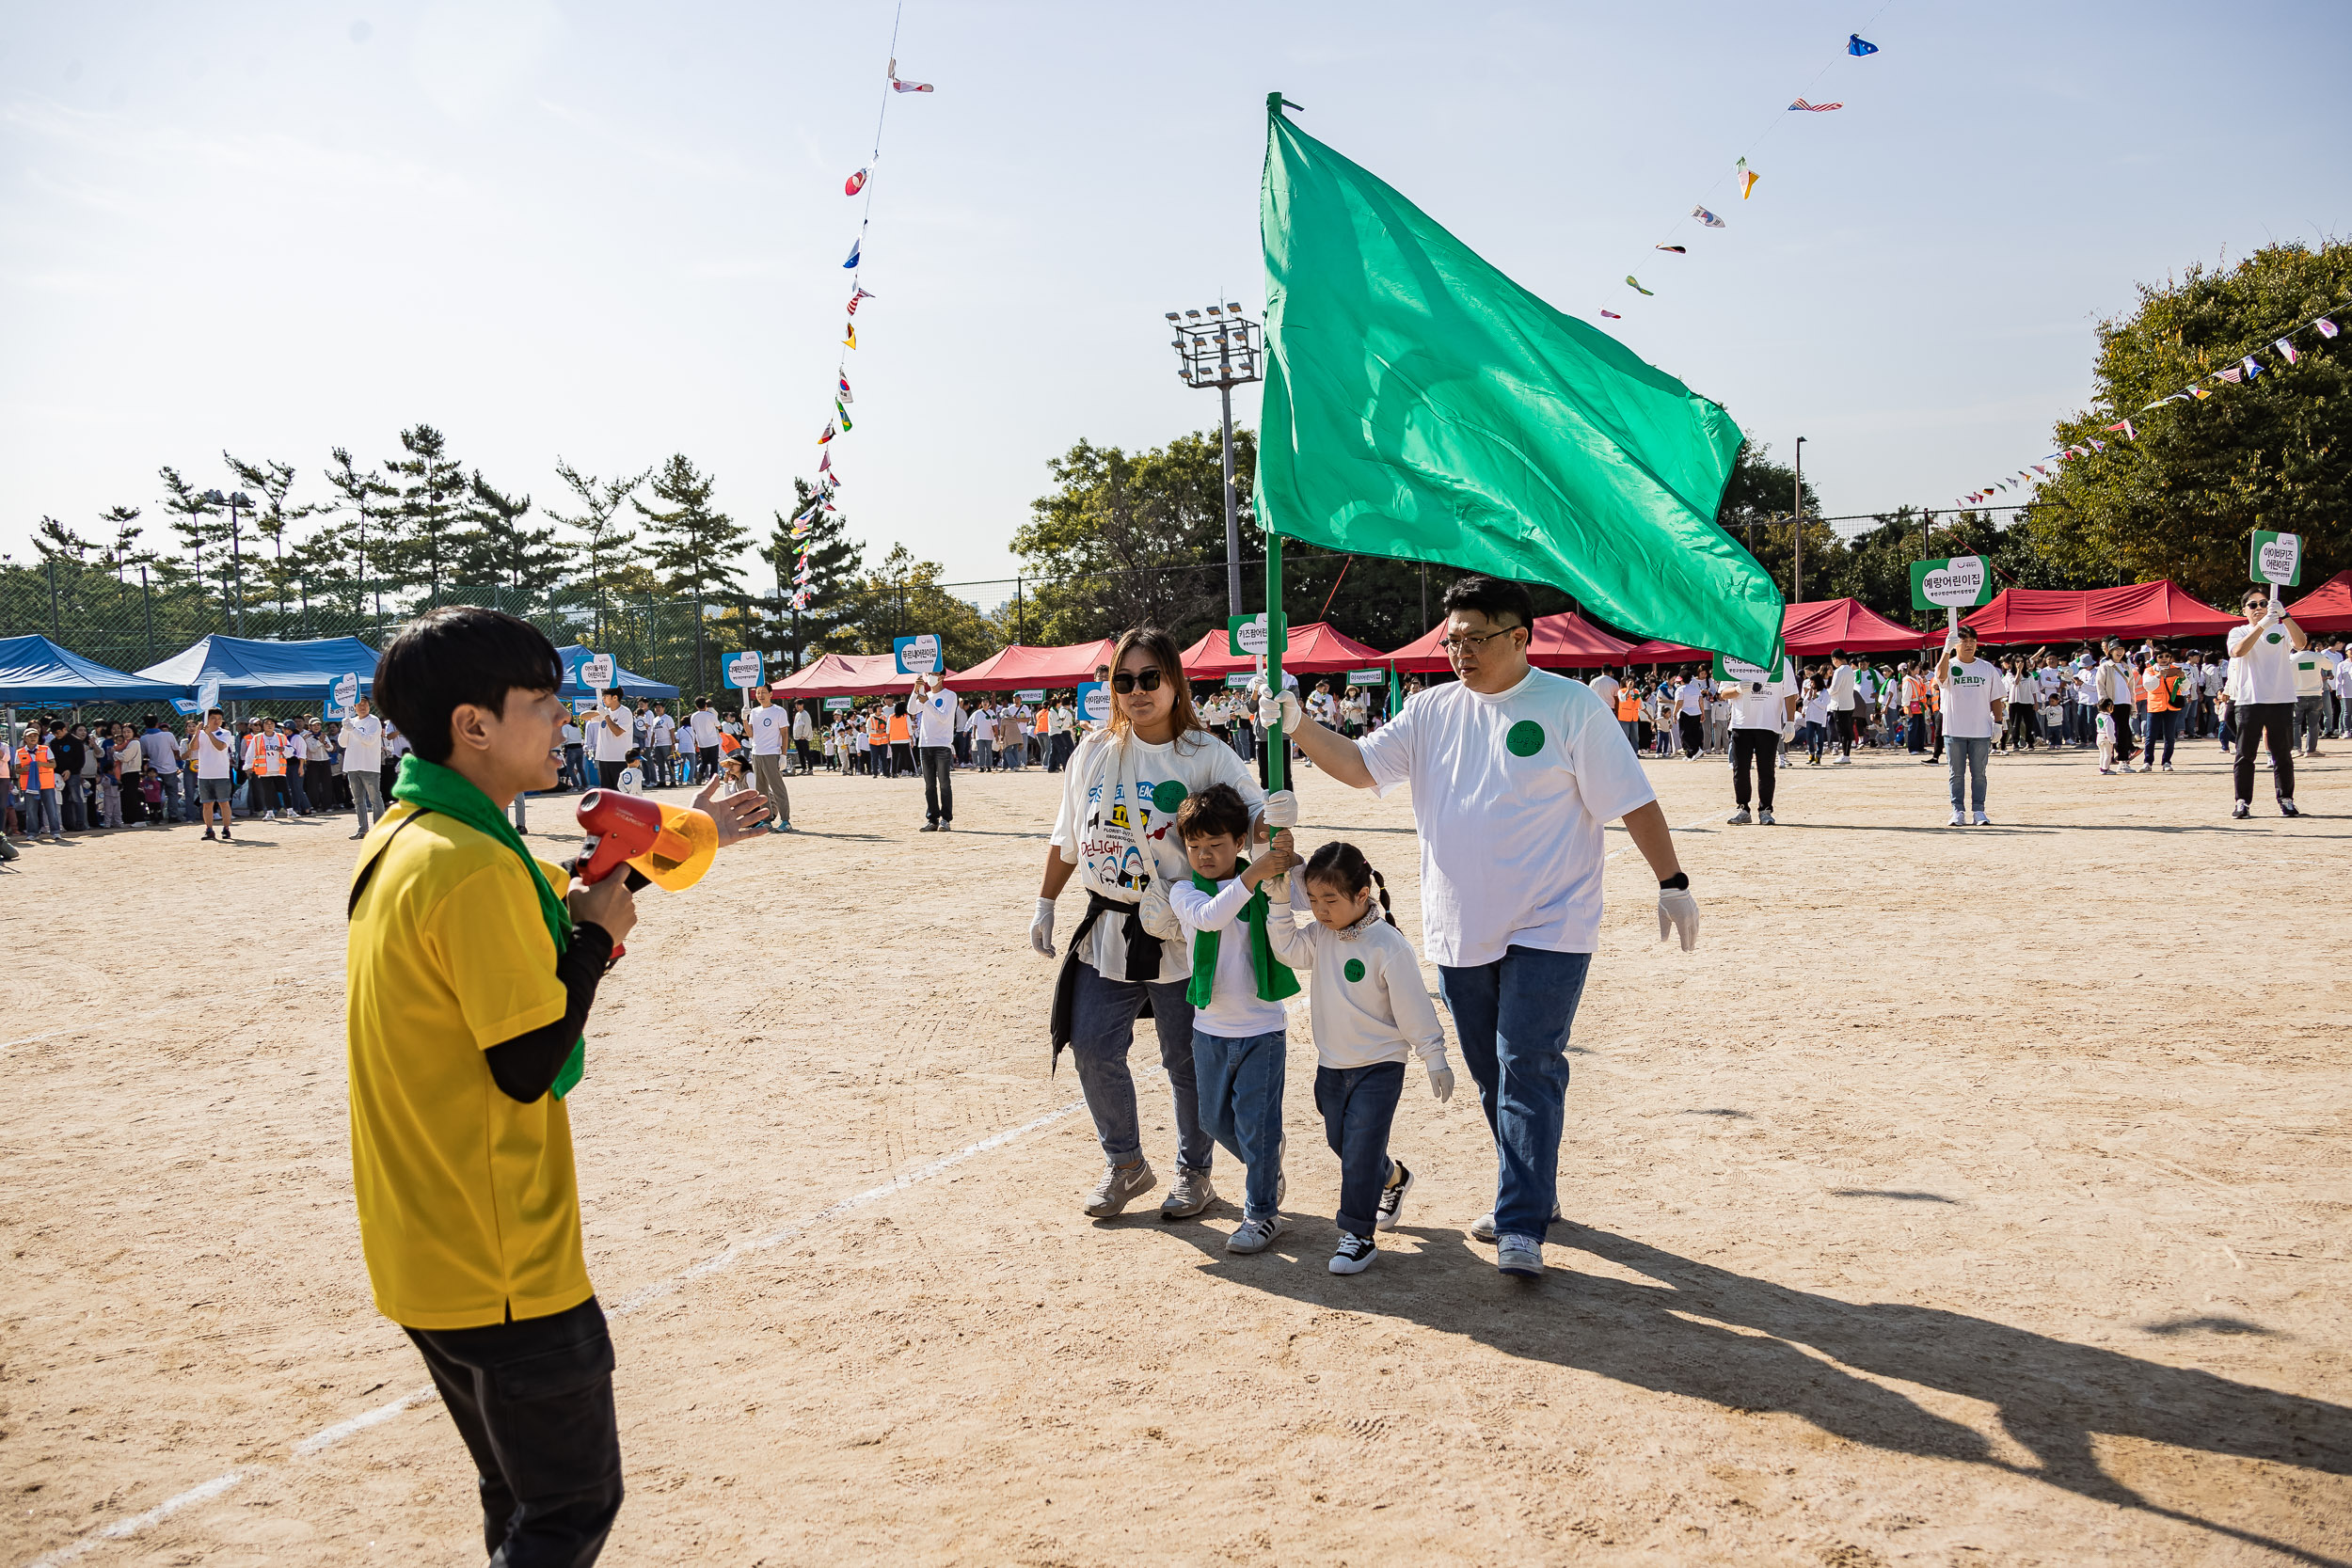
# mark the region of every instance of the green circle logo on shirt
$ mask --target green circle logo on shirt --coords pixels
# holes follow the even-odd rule
[[[2275,644],[2282,641],[2282,633],[2277,632],[2268,633],[2265,640],[2268,643]]]
[[[1152,793],[1152,805],[1163,814],[1172,814],[1188,796],[1187,786],[1181,780],[1168,780],[1156,784]]]
[[[1541,750],[1546,739],[1542,726],[1534,721],[1521,721],[1511,727],[1506,736],[1506,747],[1512,754],[1522,757],[1532,756]]]
[[[1360,981],[1365,974],[1365,967],[1360,959],[1350,958],[1343,967],[1344,977],[1351,983]]]

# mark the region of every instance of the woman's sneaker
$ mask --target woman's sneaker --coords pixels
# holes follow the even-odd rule
[[[1351,1275],[1362,1272],[1374,1259],[1376,1250],[1373,1239],[1343,1231],[1336,1250],[1328,1264],[1329,1272],[1335,1275]]]
[[[1379,1230],[1393,1230],[1399,1222],[1403,1201],[1414,1184],[1415,1177],[1402,1161],[1393,1161],[1391,1182],[1384,1187],[1377,1201],[1375,1226]],[[1354,1272],[1338,1270],[1335,1263],[1334,1272]]]
[[[1262,1220],[1246,1220],[1227,1241],[1226,1251],[1237,1254],[1253,1254],[1263,1251],[1289,1227],[1287,1219],[1279,1212]]]
[[[1147,1162],[1141,1162],[1126,1172],[1107,1164],[1103,1178],[1089,1194],[1083,1212],[1091,1218],[1116,1217],[1131,1201],[1156,1186],[1156,1178]]]

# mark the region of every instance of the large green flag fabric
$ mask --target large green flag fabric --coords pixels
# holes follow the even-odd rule
[[[1379,179],[1296,129],[1271,100],[1262,209],[1268,351],[1256,499],[1261,522],[1279,534],[1356,553],[1438,562],[1561,588],[1626,630],[1769,664],[1782,626],[1782,596],[1767,574],[1713,519],[1742,436],[1726,413],[1594,328],[1556,310],[1502,274]]]

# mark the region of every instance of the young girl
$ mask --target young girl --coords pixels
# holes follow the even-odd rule
[[[2117,738],[2112,699],[2104,698],[2099,701],[2096,732],[2100,753],[2100,773],[2114,774],[2117,770],[2115,765]]]
[[[1338,841],[1321,846],[1292,883],[1292,908],[1312,911],[1313,922],[1301,927],[1286,918],[1269,922],[1267,929],[1274,955],[1294,970],[1309,970],[1311,1027],[1319,1059],[1313,1090],[1330,1147],[1342,1162],[1339,1242],[1328,1270],[1344,1275],[1363,1271],[1375,1255],[1374,1230],[1394,1229],[1415,1177],[1388,1152],[1390,1132],[1404,1083],[1408,1046],[1423,1062],[1434,1096],[1448,1102],[1455,1084],[1416,954],[1394,923],[1384,880],[1356,847]]]

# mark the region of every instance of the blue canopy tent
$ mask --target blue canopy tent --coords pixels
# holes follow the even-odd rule
[[[578,673],[581,662],[592,656],[592,651],[583,645],[573,643],[561,646],[557,653],[566,676],[561,693],[566,701],[577,702],[593,697],[596,693],[580,683]],[[667,700],[679,698],[681,689],[677,687],[639,675],[619,667],[616,658],[614,685],[628,696]]]
[[[345,674],[357,674],[362,693],[370,691],[378,657],[377,652],[355,637],[290,641],[246,640],[211,634],[172,657],[139,672],[139,676],[174,687],[173,695],[193,696],[213,678],[219,681],[220,700],[307,702],[330,698],[335,683]]]
[[[120,672],[75,655],[43,636],[36,634],[0,640],[0,706],[74,705],[96,703],[166,702],[183,693],[174,685]]]

